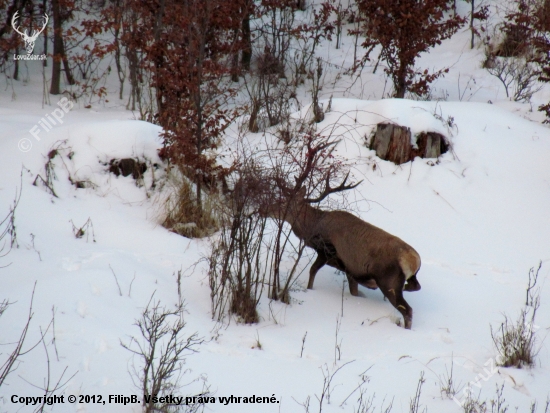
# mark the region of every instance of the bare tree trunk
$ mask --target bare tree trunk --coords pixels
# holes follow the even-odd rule
[[[75,84],[74,76],[73,78],[72,74],[65,51],[64,44],[61,37],[62,57],[63,65],[66,77],[67,82],[70,86]]]
[[[114,33],[115,55],[115,62],[120,85],[119,94],[119,99],[123,100],[123,92],[126,73],[121,63],[122,55],[120,36],[123,18],[123,11],[121,8],[120,0],[115,0],[114,4],[116,12],[115,18],[117,23],[115,27]]]
[[[63,44],[63,32],[59,1],[60,0],[52,0],[53,28],[53,55],[52,78],[52,84],[50,88],[50,93],[53,95],[59,95],[61,92],[61,62],[63,62],[63,66],[65,70],[68,85],[74,85],[74,79],[65,52],[65,48]]]
[[[115,52],[115,61],[117,69],[117,73],[119,78],[120,87],[119,92],[119,99],[122,100],[123,98],[124,83],[126,76],[121,64],[121,53],[120,46],[117,40],[117,48]]]
[[[340,48],[341,39],[342,27],[342,20],[343,22],[342,15],[342,7],[341,2],[339,2],[337,10],[337,17],[336,24],[337,28],[336,39],[336,49]]]
[[[471,0],[471,16],[470,20],[471,40],[471,49],[475,48],[474,47],[474,25],[473,27],[474,21],[474,14],[475,4],[475,0]]]
[[[54,21],[53,25],[54,27],[54,48],[53,52],[54,62],[52,70],[52,84],[50,90],[50,94],[60,94],[61,63],[62,61],[66,77],[66,80],[69,85],[74,85],[75,83],[65,51],[63,39],[62,25],[63,21],[61,17],[60,3],[59,0],[52,0],[52,9]]]
[[[165,0],[160,0],[159,8],[158,8],[155,25],[154,32],[154,40],[155,44],[158,44],[160,38],[161,32],[163,25],[162,21],[163,19],[165,7]],[[163,111],[163,87],[157,87],[156,90],[157,110],[160,116]],[[155,65],[157,71],[163,66],[163,56],[157,54]],[[160,75],[157,72],[157,77]]]
[[[234,82],[239,82],[239,56],[238,51],[234,52],[231,58],[232,63],[231,64],[231,80]]]
[[[17,81],[19,80],[19,65],[18,60],[15,60],[14,65],[13,79]],[[19,49],[17,47],[15,50],[16,55],[17,54]]]
[[[252,42],[251,38],[250,17],[250,10],[245,10],[245,16],[242,22],[242,32],[244,44],[241,60],[242,67],[245,71],[249,71],[251,62],[252,54]]]
[[[141,98],[140,88],[139,81],[138,67],[139,63],[138,61],[137,52],[133,45],[129,48],[127,45],[126,50],[126,55],[128,59],[129,77],[131,87],[130,98],[128,108],[132,111],[136,109],[136,100],[138,103]]]
[[[394,85],[395,89],[395,92],[394,97],[397,98],[401,98],[401,99],[405,97],[405,94],[407,90],[406,85],[405,87],[404,82],[399,81]]]
[[[407,84],[407,68],[405,64],[401,63],[398,67],[394,74],[391,76],[394,84],[395,93],[394,96],[396,98],[404,98],[406,93],[408,89]]]
[[[141,98],[140,77],[140,71],[138,53],[135,46],[131,43],[125,42],[125,53],[128,61],[129,79],[131,88],[129,100],[127,107],[127,109],[136,110],[136,102],[140,105]],[[136,22],[137,18],[134,12],[128,17],[131,23],[130,36],[133,36],[136,31]]]
[[[52,0],[53,27],[54,31],[53,59],[52,72],[52,80],[50,88],[50,94],[56,95],[60,94],[61,63],[63,47],[62,37],[62,29],[60,13],[59,0]]]

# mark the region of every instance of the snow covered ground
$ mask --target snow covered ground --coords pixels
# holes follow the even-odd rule
[[[141,396],[129,373],[139,360],[120,345],[139,335],[135,322],[153,295],[169,307],[178,301],[176,272],[182,269],[182,294],[186,301],[186,332],[206,338],[198,353],[187,356],[185,382],[201,378],[188,389],[190,394],[206,381],[217,401],[205,410],[215,412],[306,412],[302,405],[310,396],[310,411],[318,411],[324,379],[341,366],[323,400],[322,412],[354,411],[360,391],[353,392],[367,375],[365,398],[373,396],[377,412],[393,400],[393,412],[407,412],[422,371],[425,379],[419,403],[431,412],[462,412],[461,406],[441,394],[442,383],[452,367],[457,388],[470,389],[483,400],[495,399],[495,387],[504,385],[504,396],[512,411],[527,412],[532,402],[538,400],[540,413],[550,390],[550,353],[546,339],[550,327],[550,130],[528,104],[511,103],[504,98],[502,87],[478,66],[483,52],[468,49],[468,33],[460,33],[420,60],[419,65],[454,64],[449,74],[434,86],[449,93],[448,101],[432,102],[382,99],[383,74],[365,74],[362,89],[347,89],[348,77],[324,88],[325,99],[333,95],[332,108],[318,128],[336,126],[335,133],[344,137],[337,151],[355,162],[354,176],[364,182],[351,194],[352,207],[364,219],[405,240],[419,252],[423,262],[418,278],[423,290],[404,295],[415,311],[412,331],[395,326],[399,314],[378,291],[361,289],[363,297],[352,297],[346,289],[342,297],[343,276],[327,266],[318,273],[314,290],[305,290],[306,278],[300,279],[289,306],[263,298],[260,304],[261,321],[257,326],[233,323],[218,330],[210,314],[210,291],[203,258],[208,250],[208,239],[192,240],[175,235],[157,224],[160,207],[147,172],[144,187],[138,187],[131,177],[114,177],[105,165],[111,158],[140,157],[156,162],[160,128],[137,120],[119,104],[94,105],[91,110],[76,106],[63,116],[63,123],[35,139],[29,132],[41,118],[58,108],[52,96],[52,105],[41,108],[41,77],[34,72],[27,83],[13,82],[13,91],[0,91],[0,218],[6,216],[18,190],[22,194],[15,216],[18,246],[0,261],[0,285],[0,297],[13,303],[0,319],[0,364],[9,352],[27,320],[32,291],[35,287],[32,319],[24,348],[36,342],[55,312],[55,324],[47,332],[51,380],[70,379],[57,395]],[[493,367],[496,355],[489,326],[498,327],[506,314],[514,320],[524,304],[529,269],[543,260],[539,278],[541,305],[535,322],[540,349],[533,369]],[[389,119],[417,131],[438,131],[450,138],[454,150],[443,155],[437,164],[423,158],[398,166],[379,159],[364,146],[364,139],[381,119]],[[48,370],[45,350],[40,346],[25,355],[0,390],[0,412],[33,411],[34,407],[11,403],[12,396],[40,396]],[[141,405],[66,403],[47,407],[57,412],[139,412]],[[60,154],[54,158],[56,198],[42,186],[31,185],[38,174],[45,178],[46,157],[54,145]],[[477,93],[460,103],[457,75],[476,77]],[[274,404],[222,403],[217,397],[265,396],[277,398]],[[81,227],[89,219],[94,229],[77,240],[72,226]],[[350,59],[343,46],[340,57],[328,44],[325,52],[329,59]],[[67,180],[69,175],[94,184],[79,190]],[[534,97],[534,107],[549,98],[548,86]],[[463,400],[462,390],[455,399]]]

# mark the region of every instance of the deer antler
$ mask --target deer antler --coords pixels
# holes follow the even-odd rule
[[[33,33],[33,35],[31,37],[32,40],[36,40],[36,39],[45,29],[49,20],[49,18],[47,14],[44,14],[45,20],[45,21],[42,28],[38,31],[34,30]]]
[[[307,159],[306,164],[301,173],[298,177],[294,177],[296,184],[294,189],[296,190],[300,189],[306,180],[311,174],[312,170],[316,165],[319,159],[319,153],[328,148],[332,147],[330,151],[331,154],[335,147],[340,141],[329,141],[322,143],[315,146],[311,146],[311,139],[307,144],[307,151],[306,155]]]
[[[16,26],[16,21],[18,18],[18,11],[16,11],[13,16],[12,19],[12,26],[16,32],[22,36],[27,36],[26,32],[24,33],[20,32]]]
[[[286,152],[292,158],[289,162],[299,167],[297,173],[294,177],[295,184],[288,183],[288,175],[282,176],[282,170],[270,177],[275,187],[282,191],[282,195],[288,199],[302,200],[303,202],[314,203],[319,202],[325,198],[331,193],[339,192],[355,188],[363,181],[352,184],[346,185],[350,172],[345,176],[342,183],[338,186],[334,188],[330,186],[330,182],[334,177],[334,173],[340,168],[335,164],[331,165],[331,162],[324,162],[333,157],[333,153],[340,141],[322,137],[319,135],[307,135],[303,143],[297,148],[301,154]],[[324,191],[316,198],[303,198],[306,194],[304,186],[312,185],[316,187],[325,180]]]
[[[41,34],[45,29],[49,20],[48,14],[44,14],[45,20],[43,26],[39,31],[35,30],[34,29],[33,34],[32,36],[28,36],[26,29],[24,34],[16,27],[16,21],[19,17],[18,15],[18,11],[16,11],[12,17],[12,26],[16,32],[25,38],[27,38],[30,40],[36,40],[36,39],[40,33]]]
[[[331,175],[328,173],[325,182],[325,188],[321,194],[316,198],[305,198],[304,201],[310,203],[316,203],[321,201],[326,198],[329,194],[343,191],[347,190],[352,189],[358,186],[362,181],[360,181],[354,184],[346,185],[346,183],[350,173],[348,172],[343,180],[340,185],[334,188],[330,187],[330,181]]]

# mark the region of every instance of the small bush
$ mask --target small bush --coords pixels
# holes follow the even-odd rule
[[[250,190],[240,190],[238,185],[229,201],[230,205],[229,212],[225,215],[223,220],[224,224],[218,237],[212,244],[209,256],[209,278],[212,302],[212,316],[220,322],[227,313],[236,315],[241,322],[248,323],[255,323],[260,320],[256,309],[262,292],[269,264],[268,255],[263,244],[266,229],[267,219],[251,213],[251,205]]]
[[[499,46],[499,56],[506,57],[515,57],[523,55],[529,47],[529,32],[527,27],[523,27],[519,25],[510,25],[505,28],[503,41]]]
[[[15,222],[15,213],[21,197],[21,190],[16,190],[15,198],[12,205],[10,205],[9,211],[7,215],[0,221],[0,258],[5,257],[11,250],[14,246],[18,248],[17,234]],[[7,243],[8,238],[11,240]],[[2,264],[0,268],[3,268]]]
[[[424,372],[422,371],[420,375],[420,377],[417,384],[417,388],[414,396],[410,400],[409,409],[409,413],[426,413],[427,411],[427,406],[426,408],[425,406],[423,410],[421,410],[420,400],[422,387],[425,382],[424,376]]]
[[[507,97],[511,98],[515,101],[520,101],[529,102],[534,94],[542,89],[542,85],[537,83],[539,75],[536,65],[530,62],[528,58],[524,58],[512,57],[508,58],[492,56],[487,56],[486,62],[485,67],[490,74],[498,78],[504,86]]]
[[[480,400],[480,395],[474,397],[469,391],[468,396],[462,405],[463,413],[487,413],[487,402]]]
[[[452,358],[451,363],[450,371],[445,365],[445,374],[441,376],[438,376],[439,383],[440,387],[440,391],[442,395],[450,399],[454,398],[460,391],[464,386],[459,383],[457,385],[456,379],[453,374],[454,370],[454,361]]]
[[[516,322],[511,321],[505,314],[505,319],[495,331],[491,325],[491,336],[499,354],[496,360],[498,365],[506,367],[529,367],[533,365],[537,354],[540,348],[537,344],[535,319],[537,311],[540,305],[540,290],[536,285],[541,264],[538,269],[535,273],[534,268],[529,271],[529,282],[526,291],[526,304],[522,309]]]
[[[140,335],[131,337],[128,343],[121,342],[122,347],[133,353],[137,360],[132,366],[130,374],[134,383],[141,391],[145,398],[143,409],[144,413],[195,412],[197,406],[188,405],[181,408],[167,402],[158,402],[150,396],[161,397],[178,393],[183,386],[180,381],[188,371],[184,368],[186,356],[198,352],[198,348],[204,341],[196,332],[190,335],[183,334],[186,324],[183,318],[185,307],[182,301],[172,309],[162,306],[160,301],[151,296],[149,303],[143,311],[140,319],[136,320],[135,324],[139,329]],[[203,387],[202,396],[210,396],[208,389]]]
[[[528,308],[522,309],[518,318],[515,323],[506,316],[504,321],[497,330],[493,330],[491,326],[491,335],[496,348],[499,353],[497,360],[498,364],[505,367],[515,367],[519,368],[532,366],[538,351],[533,323],[536,310],[534,308],[530,316]]]
[[[506,404],[506,400],[503,395],[504,382],[500,387],[496,384],[496,396],[495,398],[491,400],[491,413],[507,413],[509,408],[509,404]]]

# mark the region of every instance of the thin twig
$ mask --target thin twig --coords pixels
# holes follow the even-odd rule
[[[134,271],[134,275],[132,280],[129,286],[128,297],[131,297],[131,291],[133,283],[136,277],[136,273]],[[180,299],[181,301],[181,296]]]
[[[306,331],[302,339],[302,345],[301,349],[300,358],[302,358],[305,345],[305,343],[307,335],[307,331]]]
[[[114,277],[119,291],[119,295],[121,296],[123,295],[116,275],[114,271],[110,265],[109,263],[109,268],[110,268],[112,272]]]
[[[52,332],[53,336],[52,343],[53,344],[56,355],[57,360],[59,363],[59,357],[58,350],[56,345],[55,328],[55,306],[52,306]]]
[[[339,407],[343,407],[343,406],[348,399],[359,389],[366,383],[368,382],[369,378],[368,376],[365,376],[365,372],[366,374],[374,365],[374,364],[372,365],[360,375],[362,379],[361,383],[346,397],[340,405]]]
[[[437,195],[446,203],[456,212],[457,212],[455,208],[444,198],[442,197],[440,193],[434,190],[433,190],[436,195]]]
[[[58,198],[54,190],[43,177],[39,174],[38,174],[33,182],[34,187],[35,186],[38,186],[37,183],[39,177],[40,179],[44,185],[51,193],[54,197]]]
[[[532,294],[532,291],[535,287],[537,283],[538,279],[539,272],[542,265],[542,261],[540,261],[538,267],[536,271],[534,271],[534,267],[530,269],[529,273],[529,277],[528,286],[526,290],[526,306],[535,306],[535,298],[539,292],[535,290]]]

